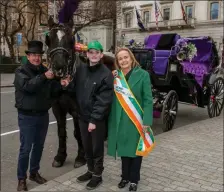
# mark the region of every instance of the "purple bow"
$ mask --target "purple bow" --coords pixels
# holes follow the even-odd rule
[[[70,19],[74,18],[73,17],[73,14],[76,10],[78,7],[78,0],[64,0],[64,4],[63,8],[59,11],[59,23],[68,23]]]

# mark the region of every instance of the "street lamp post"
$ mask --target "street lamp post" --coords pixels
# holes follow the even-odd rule
[[[56,22],[56,0],[54,0],[54,22]]]

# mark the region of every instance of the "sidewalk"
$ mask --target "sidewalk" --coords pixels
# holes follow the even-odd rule
[[[218,191],[223,191],[223,114],[217,118],[209,119],[185,126],[173,130],[156,136],[156,146],[149,157],[144,158],[141,171],[141,180],[138,187],[138,191]],[[86,171],[86,167],[84,166],[52,180],[45,184],[32,189],[30,191],[78,191],[82,190],[86,191],[85,187],[86,183],[82,184],[78,184],[76,181],[77,176],[78,176]],[[121,168],[121,164],[120,159],[116,160],[107,156],[105,158],[105,170],[103,174],[103,184],[95,191],[128,191],[128,187],[121,190],[117,188],[117,185],[120,180]],[[53,168],[49,167],[49,171]]]
[[[1,73],[0,86],[1,88],[8,87],[13,87],[14,85],[13,86],[14,76],[15,76],[14,73]]]

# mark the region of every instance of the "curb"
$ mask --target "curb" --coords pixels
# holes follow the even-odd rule
[[[13,83],[12,85],[1,85],[0,88],[5,88],[14,87]]]

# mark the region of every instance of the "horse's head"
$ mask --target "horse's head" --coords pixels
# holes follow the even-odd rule
[[[58,77],[62,78],[68,75],[74,71],[73,69],[74,61],[74,47],[73,49],[74,43],[74,38],[72,33],[73,21],[71,20],[70,19],[69,23],[63,24],[58,24],[54,23],[53,19],[51,16],[48,21],[49,32],[47,36],[46,37],[46,44],[48,47],[48,58],[49,66],[52,70],[54,74]]]
[[[115,66],[115,56],[112,54],[104,53],[104,55],[101,61],[102,61],[102,63],[106,65],[110,71],[112,71],[116,69]]]

